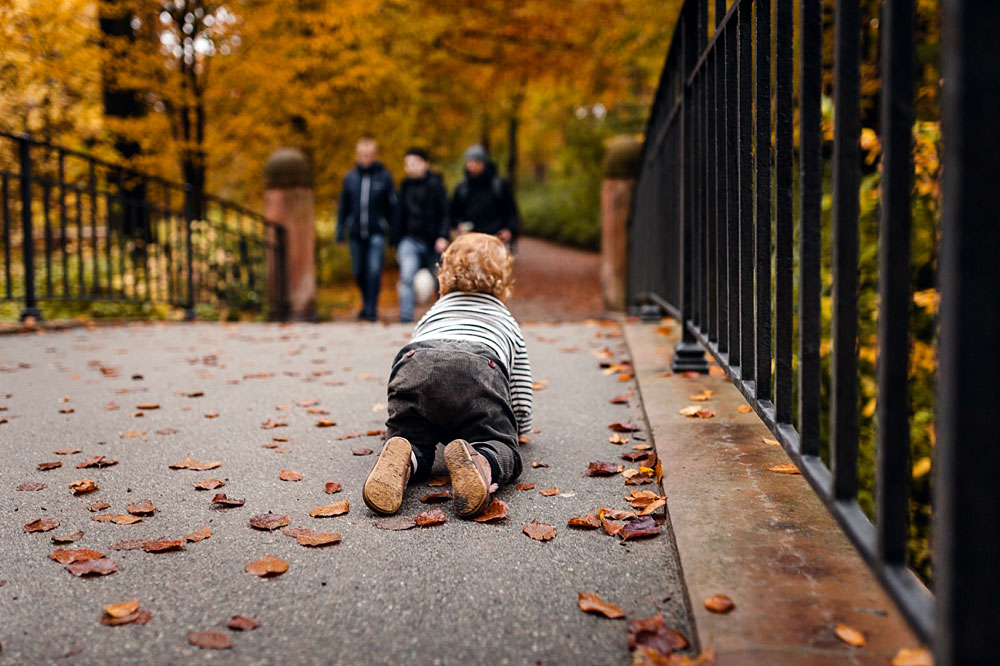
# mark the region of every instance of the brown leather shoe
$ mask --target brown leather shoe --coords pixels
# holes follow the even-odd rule
[[[377,459],[364,483],[363,492],[363,499],[367,506],[377,513],[392,514],[399,510],[403,498],[403,494],[411,474],[411,445],[405,437],[392,437],[386,441]]]
[[[450,474],[455,512],[460,517],[475,517],[489,504],[491,487],[491,471],[488,461],[480,454],[476,453],[465,440],[455,439],[445,447],[444,458]]]

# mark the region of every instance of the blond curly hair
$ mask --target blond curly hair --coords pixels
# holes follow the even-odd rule
[[[511,295],[513,287],[512,271],[514,260],[503,243],[496,236],[471,232],[459,236],[444,252],[439,267],[438,279],[442,296],[454,291],[489,294],[505,302]]]

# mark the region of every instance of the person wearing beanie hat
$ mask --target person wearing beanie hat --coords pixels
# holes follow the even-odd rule
[[[450,210],[451,226],[459,228],[460,233],[474,231],[497,236],[506,243],[511,243],[517,234],[519,218],[513,196],[507,183],[501,178],[483,145],[475,144],[464,152],[465,166],[465,178],[456,188],[453,194]]]

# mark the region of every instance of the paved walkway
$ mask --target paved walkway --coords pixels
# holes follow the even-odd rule
[[[165,324],[0,337],[0,449],[4,464],[0,480],[0,664],[69,663],[211,663],[629,664],[626,622],[583,613],[577,608],[577,592],[593,592],[637,618],[663,612],[668,626],[691,635],[670,534],[625,544],[601,532],[568,530],[566,520],[598,507],[628,508],[621,476],[585,477],[589,461],[617,461],[626,447],[609,444],[609,422],[632,420],[641,426],[632,443],[648,437],[637,397],[620,406],[609,400],[635,387],[601,371],[595,352],[607,348],[615,362],[628,357],[617,328],[582,323],[525,325],[536,379],[549,382],[536,393],[536,432],[522,448],[527,470],[519,481],[536,484],[533,491],[501,490],[511,516],[497,525],[459,521],[445,503],[446,524],[398,532],[377,529],[359,494],[372,457],[352,455],[352,449],[379,449],[379,437],[342,438],[384,427],[384,379],[395,351],[408,337],[408,327],[344,323],[323,325]],[[52,538],[79,530],[85,534],[68,548],[94,548],[112,557],[120,570],[108,576],[77,578],[50,557]],[[340,545],[308,549],[282,533],[254,530],[248,518],[269,511],[288,515],[292,526],[342,534]],[[203,650],[188,644],[188,631],[218,630],[237,613],[261,621],[255,632],[231,633],[232,650]],[[112,549],[119,540],[178,539],[207,526],[212,536],[175,553]],[[156,506],[156,514],[130,526],[96,521],[88,506],[103,499],[110,514],[125,514],[127,505],[146,498]],[[101,626],[102,606],[133,599],[153,615],[147,625]],[[291,568],[271,580],[245,574],[245,565],[268,554],[285,559]],[[557,527],[557,536],[547,544],[527,538],[520,529],[534,519]],[[309,510],[349,497],[350,512],[335,518],[311,519]],[[400,514],[409,518],[430,508],[417,499],[435,489],[412,487]],[[185,457],[222,464],[206,472],[167,468]],[[39,518],[57,519],[61,525],[48,533],[25,533],[24,525]],[[220,510],[208,502],[215,492],[247,501],[243,507]],[[99,454],[119,462],[104,469],[77,469],[77,463]],[[101,486],[97,492],[73,497],[69,483],[91,478]],[[191,484],[212,477],[226,481],[218,491],[197,491]],[[303,474],[297,483],[278,479],[281,469]],[[344,484],[337,495],[323,492],[328,481]],[[46,484],[38,491],[16,491],[22,483]],[[39,472],[38,463],[60,461],[60,468]],[[560,494],[545,498],[537,491],[554,486]],[[337,422],[333,427],[316,427],[322,418]],[[288,426],[262,430],[268,421]],[[56,455],[68,447],[80,453]]]

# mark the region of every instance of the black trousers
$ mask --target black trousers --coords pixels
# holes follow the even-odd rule
[[[516,419],[511,405],[509,381],[506,370],[489,347],[480,344],[457,340],[430,340],[404,345],[394,361],[388,384],[388,403],[387,437],[402,436],[410,441],[419,465],[412,481],[420,481],[429,477],[438,442],[447,443],[454,439],[464,439],[490,462],[494,483],[503,484],[516,479],[522,471]]]

